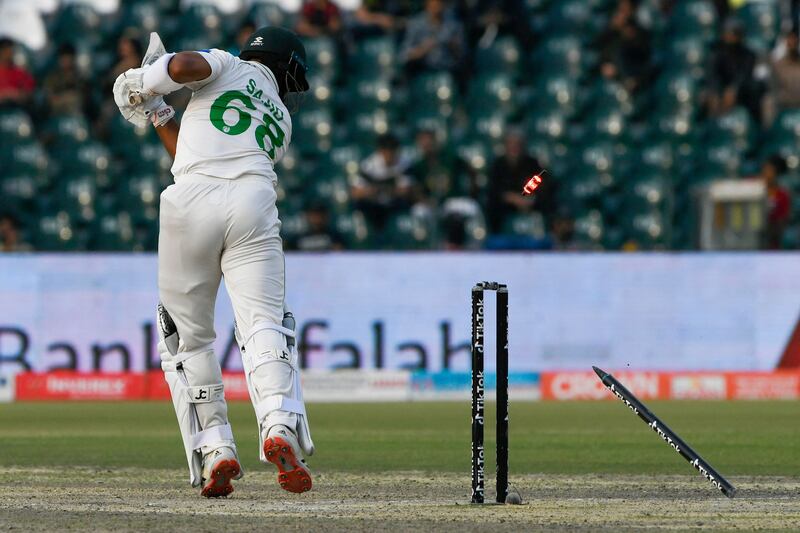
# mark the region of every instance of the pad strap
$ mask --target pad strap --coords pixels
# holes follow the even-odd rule
[[[173,356],[168,360],[163,360],[163,353],[162,356],[162,360],[161,367],[164,372],[174,372],[177,370],[177,366],[192,357],[213,350],[213,344],[210,343],[194,350],[186,351]]]
[[[197,450],[205,446],[212,446],[219,443],[221,441],[233,441],[233,436],[230,424],[225,424],[223,425],[215,426],[199,432],[193,435],[192,440],[192,449]]]
[[[208,385],[204,386],[186,387],[186,391],[189,403],[209,403],[224,400],[224,386],[221,384]]]
[[[260,402],[255,407],[256,415],[259,422],[262,422],[268,414],[274,411],[282,411],[305,415],[305,407],[303,402],[298,400],[292,399],[282,395],[273,395]]]
[[[247,345],[254,335],[259,332],[265,330],[274,330],[279,332],[290,338],[295,338],[295,331],[277,324],[269,322],[259,322],[254,325],[246,339],[244,340],[244,344]]]

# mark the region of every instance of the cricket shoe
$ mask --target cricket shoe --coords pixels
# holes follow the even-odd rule
[[[284,425],[277,425],[270,428],[268,435],[264,442],[263,447],[264,454],[268,461],[276,465],[279,471],[278,476],[278,482],[284,490],[295,493],[302,493],[312,489],[312,480],[311,473],[303,458],[299,443],[295,434]]]
[[[203,487],[200,495],[210,498],[226,497],[234,491],[233,486],[230,481],[242,478],[242,470],[236,455],[231,447],[223,446],[209,453],[204,457],[203,468]]]

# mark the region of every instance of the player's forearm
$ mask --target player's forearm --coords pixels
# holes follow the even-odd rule
[[[157,134],[164,147],[173,159],[175,158],[179,129],[179,124],[174,119],[161,126],[155,128]]]

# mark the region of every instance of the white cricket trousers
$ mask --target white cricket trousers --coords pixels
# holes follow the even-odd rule
[[[233,180],[193,175],[180,177],[161,194],[158,254],[158,279],[160,300],[175,323],[180,339],[178,353],[208,347],[216,338],[214,327],[214,308],[220,282],[223,277],[233,308],[239,331],[244,335],[258,322],[282,323],[285,291],[285,268],[274,184],[269,178],[260,176],[244,177]],[[222,382],[220,365],[212,350],[206,355],[189,358],[183,365],[189,385],[198,386]],[[259,385],[259,396],[278,394],[292,396],[292,372],[273,371]],[[228,423],[226,403],[222,401],[195,405],[200,423],[204,429]],[[296,427],[296,414],[277,412],[270,416],[271,422]],[[286,365],[266,365],[264,367],[282,367]]]

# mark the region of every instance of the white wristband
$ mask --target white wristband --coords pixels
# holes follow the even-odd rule
[[[162,56],[150,66],[145,69],[142,81],[143,84],[142,89],[143,94],[158,95],[166,95],[176,91],[182,88],[183,84],[177,83],[169,76],[168,69],[169,62],[175,54],[170,53]]]

